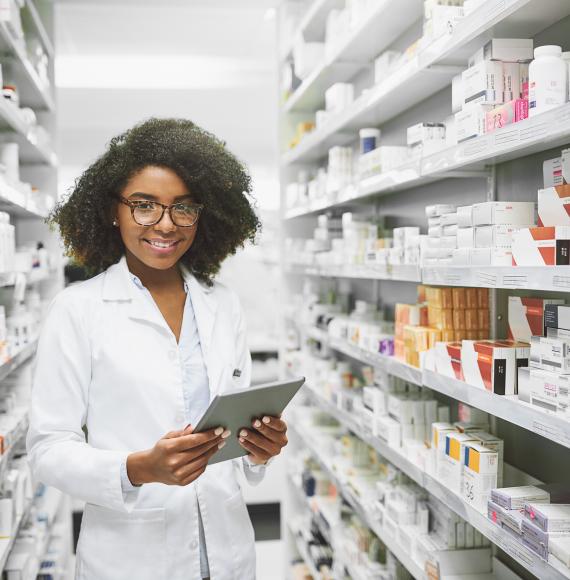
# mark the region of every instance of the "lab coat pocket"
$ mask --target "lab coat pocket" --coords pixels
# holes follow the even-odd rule
[[[80,561],[78,580],[112,580],[130,577],[140,580],[166,580],[166,512],[164,508],[136,509],[129,514],[87,503],[85,508],[77,552],[77,556]]]
[[[228,530],[231,536],[231,543],[233,559],[235,564],[236,576],[236,580],[254,580],[256,567],[255,554],[255,540],[253,527],[241,491],[239,491],[225,501],[225,509],[228,516]]]

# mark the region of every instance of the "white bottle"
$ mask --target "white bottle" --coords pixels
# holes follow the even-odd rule
[[[535,58],[531,63],[529,69],[529,116],[533,116],[563,105],[566,101],[568,69],[566,64],[562,58],[562,50],[560,46],[548,45],[534,49]]]
[[[568,79],[567,88],[567,95],[566,97],[567,101],[570,100],[570,52],[563,52],[561,56],[567,67],[567,75]]]

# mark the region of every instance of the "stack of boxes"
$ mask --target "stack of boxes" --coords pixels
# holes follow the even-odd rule
[[[360,180],[397,169],[409,160],[409,155],[408,146],[396,146],[382,145],[359,156],[358,161],[358,176]]]
[[[454,424],[437,422],[432,425],[432,456],[431,467],[436,478],[446,485],[451,491],[461,496],[469,504],[482,513],[486,511],[491,490],[496,488],[502,481],[504,444],[502,440],[488,433],[488,420],[486,414],[472,409],[474,422],[470,423],[458,422]]]
[[[544,318],[544,331],[531,337],[529,369],[519,369],[519,379],[524,388],[518,392],[520,399],[547,410],[570,417],[570,307],[563,304],[563,300],[543,300]]]
[[[407,143],[411,159],[417,159],[444,149],[446,145],[446,132],[445,124],[441,123],[426,122],[413,125],[407,129]]]
[[[487,511],[489,519],[508,532],[523,545],[552,564],[561,564],[570,568],[570,492],[566,485],[557,484],[514,487],[493,489]]]
[[[570,150],[563,150],[560,158],[546,161],[544,165],[545,187],[538,191],[538,227],[523,228],[513,236],[513,264],[521,266],[570,265],[570,184]]]
[[[452,83],[452,109],[455,114],[455,129],[458,143],[479,136],[511,123],[517,122],[528,117],[528,64],[533,58],[533,41],[529,39],[491,39],[469,59],[469,67]]]
[[[413,366],[423,367],[429,350],[436,348],[439,342],[451,343],[452,348],[465,339],[475,341],[488,337],[489,329],[489,302],[488,289],[431,287],[419,286],[417,305],[395,304],[395,355]],[[449,368],[453,368],[454,364],[453,359],[448,356],[446,360]]]
[[[428,231],[427,246],[422,253],[422,263],[427,266],[432,265],[443,265],[510,266],[513,262],[512,248],[514,234],[524,227],[535,223],[535,206],[533,202],[484,202],[468,206],[455,207],[450,205],[429,206],[425,209],[428,216]]]

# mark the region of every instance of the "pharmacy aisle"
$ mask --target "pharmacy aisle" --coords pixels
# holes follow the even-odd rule
[[[570,4],[553,0],[354,0],[285,2],[280,10],[280,65],[283,311],[281,374],[307,376],[304,394],[288,415],[292,433],[287,457],[288,485],[283,534],[287,545],[288,574],[293,578],[540,579],[570,578],[570,139]]]
[[[24,448],[31,388],[31,361],[36,349],[39,327],[50,299],[63,285],[63,260],[57,237],[44,225],[44,219],[55,202],[57,186],[57,160],[54,150],[55,110],[51,19],[54,6],[44,1],[19,0],[1,3],[0,12],[0,77],[3,83],[3,99],[0,105],[0,424],[0,568],[3,578],[17,579],[48,578],[67,578],[70,570],[69,562],[72,551],[71,510],[69,499],[56,490],[36,483],[32,479]]]

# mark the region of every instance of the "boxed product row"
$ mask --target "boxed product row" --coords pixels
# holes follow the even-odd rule
[[[527,548],[544,559],[553,563],[557,562],[568,568],[570,563],[570,490],[565,484],[550,484],[548,485],[512,487],[493,489],[488,504],[488,516],[491,521],[505,530]]]

